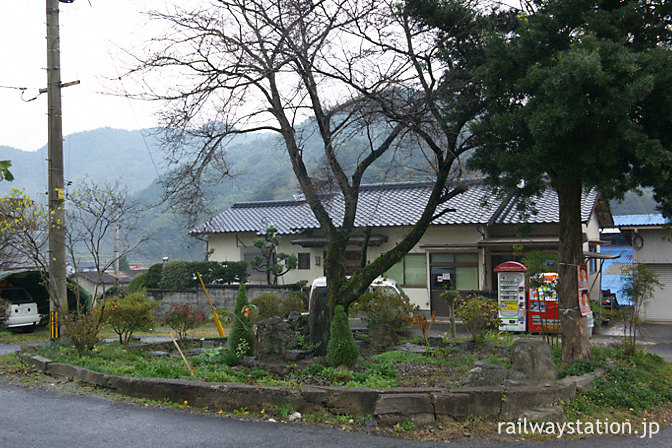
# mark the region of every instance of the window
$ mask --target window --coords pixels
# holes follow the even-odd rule
[[[310,269],[310,258],[311,254],[309,253],[298,253],[298,269],[302,270],[306,270]]]
[[[479,286],[478,281],[478,254],[472,253],[461,253],[457,254],[445,253],[431,253],[430,258],[432,278],[432,285],[433,289],[442,289],[446,287],[462,291],[466,291],[477,290]]]
[[[407,286],[416,286],[423,287],[426,285],[427,267],[425,254],[407,254],[402,260],[396,264],[385,273],[386,277],[396,280],[400,284]]]

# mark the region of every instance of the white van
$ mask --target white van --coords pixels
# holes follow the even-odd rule
[[[404,296],[404,293],[400,286],[398,286],[395,280],[379,276],[370,285],[369,290],[375,289],[400,296]],[[319,298],[326,299],[326,290],[327,284],[326,277],[322,276],[315,279],[311,286],[309,298],[309,313],[315,300]]]
[[[27,291],[22,288],[0,288],[0,298],[8,304],[6,308],[6,319],[3,326],[8,329],[21,331],[25,333],[29,333],[34,331],[40,321],[40,316],[37,304]]]

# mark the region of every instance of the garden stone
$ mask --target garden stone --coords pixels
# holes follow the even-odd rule
[[[427,349],[426,346],[417,344],[406,343],[401,345],[392,347],[391,350],[399,350],[408,353],[425,354]]]
[[[288,421],[291,422],[298,420],[299,420],[302,418],[302,414],[299,412],[294,412],[288,417]]]
[[[507,369],[497,365],[481,362],[480,365],[469,371],[461,381],[462,385],[471,387],[488,386],[502,385],[508,380],[519,380],[524,379],[524,374],[518,371]]]
[[[369,428],[373,428],[378,427],[378,424],[375,419],[371,418],[367,418],[364,423],[365,426]]]
[[[281,356],[284,350],[293,349],[297,346],[297,339],[294,331],[290,328],[288,324],[279,317],[271,317],[258,323],[257,327],[256,346],[257,354],[260,359],[276,358]]]
[[[367,329],[369,336],[371,346],[378,348],[386,348],[395,345],[398,341],[398,336],[392,325],[382,323],[380,324],[370,325]]]
[[[295,361],[303,360],[310,357],[312,350],[296,349],[291,350],[283,350],[282,355],[283,360],[288,361],[297,362]]]
[[[303,315],[300,313],[295,311],[291,311],[287,318],[287,323],[291,330],[295,332],[299,332],[302,336],[309,336],[309,315]]]
[[[517,339],[512,346],[510,354],[510,358],[513,369],[523,372],[528,379],[538,381],[556,380],[556,373],[549,345],[541,339]]]

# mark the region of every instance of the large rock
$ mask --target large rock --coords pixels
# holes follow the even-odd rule
[[[549,345],[544,341],[540,339],[517,339],[512,346],[510,354],[510,358],[513,370],[521,371],[529,380],[542,381],[556,380],[556,373]]]
[[[522,372],[505,368],[500,366],[483,362],[477,362],[472,370],[471,369],[460,382],[464,386],[473,387],[503,385],[508,382],[524,380],[525,378]]]
[[[271,317],[258,323],[257,327],[256,344],[257,355],[261,359],[277,358],[283,355],[283,351],[296,348],[297,344],[297,339],[295,331],[284,321],[279,317]]]
[[[367,332],[369,336],[371,345],[376,348],[380,349],[392,346],[398,343],[398,335],[391,325],[383,323],[372,324],[367,327]]]
[[[309,336],[309,319],[308,315],[305,315],[295,311],[291,311],[287,319],[287,323],[292,331],[297,332],[305,337]]]

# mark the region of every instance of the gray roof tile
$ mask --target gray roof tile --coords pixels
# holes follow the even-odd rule
[[[309,229],[319,229],[319,224],[306,201],[262,201],[237,203],[190,232],[198,234],[208,233],[261,232],[270,224],[276,226],[280,234],[293,234]],[[385,227],[414,225],[420,217],[431,192],[431,183],[404,183],[361,185],[355,227]],[[439,207],[437,213],[448,208],[456,209],[435,219],[433,223],[438,225],[479,224],[489,223],[503,201],[487,187],[481,184],[474,184],[465,193],[458,195]],[[538,213],[527,216],[517,209],[518,198],[509,202],[494,222],[502,224],[515,224],[524,222],[539,223],[557,223],[559,219],[557,194],[552,190],[546,190],[539,196],[532,199]],[[325,199],[326,208],[335,222],[341,222],[344,213],[342,195],[336,194]],[[594,189],[584,194],[582,208],[582,221],[587,222],[598,195]]]

